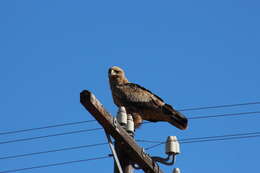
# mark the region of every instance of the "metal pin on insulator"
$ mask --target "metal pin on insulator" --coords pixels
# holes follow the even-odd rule
[[[179,168],[174,168],[173,173],[181,173],[181,172]]]
[[[132,133],[133,135],[134,131],[134,124],[132,115],[129,114],[127,117],[127,123],[126,128],[127,132]]]
[[[123,107],[119,107],[117,115],[117,120],[121,126],[125,126],[127,123],[127,115],[125,107],[121,106]]]
[[[180,154],[180,145],[178,141],[176,136],[168,136],[166,143],[165,152],[166,154],[171,155],[175,155]]]

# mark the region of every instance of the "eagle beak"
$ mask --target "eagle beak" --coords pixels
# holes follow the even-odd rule
[[[110,74],[112,76],[116,75],[116,72],[115,71],[111,69]]]

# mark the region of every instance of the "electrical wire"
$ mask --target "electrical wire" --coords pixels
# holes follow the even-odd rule
[[[20,171],[36,169],[50,167],[56,166],[60,166],[70,164],[84,162],[95,160],[105,159],[110,157],[112,156],[108,155],[106,156],[90,158],[86,159],[78,160],[63,162],[56,163],[43,165],[36,166],[23,168],[15,169],[8,170],[2,171],[0,173],[10,173]],[[257,135],[247,136],[238,136],[238,134],[223,135],[221,136],[226,138],[211,139],[197,140],[191,141],[181,142],[182,144],[187,143],[185,144],[190,143],[201,142],[216,141],[231,140],[238,139],[251,138],[260,137],[260,132],[256,132],[252,133],[241,133],[240,135],[252,134],[256,134]],[[160,143],[147,148],[145,149],[148,150],[154,148],[165,143],[166,142],[162,142]],[[203,137],[199,139],[206,138],[210,138],[208,137]],[[233,137],[225,137],[228,136],[232,136]],[[188,138],[191,139],[195,139],[195,138]],[[148,141],[151,142],[155,142],[153,141]],[[100,143],[100,144],[104,145],[101,143]],[[237,135],[235,136],[232,135]],[[211,137],[213,137],[212,135]],[[187,140],[186,138],[185,140]],[[141,141],[140,139],[139,141]],[[144,139],[143,141],[145,141]],[[95,145],[94,143],[93,145]]]
[[[189,111],[198,110],[213,109],[220,108],[231,107],[244,106],[251,105],[260,104],[260,102],[248,102],[246,103],[231,104],[219,105],[213,106],[197,107],[192,108],[180,109],[177,111]]]
[[[0,135],[14,134],[17,133],[32,131],[37,130],[47,129],[52,128],[66,126],[81,124],[85,123],[94,122],[96,121],[94,120],[88,120],[84,121],[81,121],[69,123],[65,123],[53,125],[39,127],[26,129],[19,130],[13,131],[4,132],[0,133]]]
[[[44,136],[33,137],[29,138],[18,139],[7,141],[0,142],[0,145],[3,144],[19,142],[32,140],[45,138],[59,136],[73,134],[86,132],[100,130],[104,129],[102,128],[94,128],[92,129],[91,129],[75,131],[68,132],[56,134],[52,134]],[[194,116],[187,119],[198,119],[215,118],[220,117],[233,116],[237,116],[253,114],[260,114],[260,111],[255,111],[253,112],[244,112],[232,113],[226,114],[210,115],[198,116]],[[154,123],[152,122],[144,122],[143,124]]]
[[[249,132],[247,133],[241,133],[231,134],[221,135],[213,136],[199,137],[187,138],[181,139],[178,141],[182,142],[194,140],[200,140],[207,139],[218,138],[233,137],[241,136],[256,135],[260,135],[260,132]]]
[[[217,141],[229,140],[240,139],[249,138],[253,138],[260,137],[260,134],[258,135],[247,136],[235,137],[222,138],[212,139],[196,140],[192,141],[180,142],[182,144],[196,143],[200,142],[204,142]],[[163,142],[153,145],[150,146],[144,149],[149,150],[151,150],[149,149],[155,148],[163,144],[165,144],[165,142]]]
[[[232,116],[247,115],[252,114],[256,114],[260,113],[260,111],[256,111],[252,112],[242,112],[234,113],[222,114],[212,115],[206,116],[208,115],[202,116],[196,116],[190,117],[187,119],[201,119],[212,118],[223,117]]]
[[[214,136],[198,137],[186,138],[178,140],[181,144],[187,143],[202,142],[218,140],[232,139],[236,139],[254,137],[260,137],[260,132],[250,132],[246,133],[239,133],[222,135]],[[106,143],[108,142],[104,143],[99,143],[86,145],[70,147],[57,149],[44,151],[37,152],[31,153],[22,154],[10,156],[0,157],[0,160],[16,158],[43,154],[55,152],[71,150],[78,149],[93,147],[104,145],[108,144]],[[151,143],[155,143],[155,145],[153,145],[145,149],[150,149],[166,143],[167,142],[148,140],[140,140],[138,139],[135,141],[140,142]]]
[[[244,133],[230,134],[215,136],[197,137],[190,138],[186,138],[178,140],[180,142],[178,143],[185,144],[199,142],[217,141],[224,140],[240,139],[247,138],[251,138],[260,137],[260,132],[251,132],[249,133]],[[166,143],[166,142],[159,141],[143,140],[136,140],[140,142],[153,143],[158,143],[153,145],[152,145],[144,149],[148,150],[159,146]]]
[[[196,138],[188,138],[179,140],[180,143],[184,144],[200,142],[216,141],[229,140],[239,139],[250,138],[260,137],[260,132],[252,132],[254,133],[249,133],[231,134],[219,136],[211,136]],[[98,146],[102,145],[106,145],[108,143],[99,143],[95,144],[85,145],[80,146],[70,147],[58,149],[43,151],[18,155],[1,157],[0,159],[8,159],[36,155],[55,152],[70,150],[79,149]],[[24,168],[1,171],[0,173],[8,173],[26,170],[57,166],[88,161],[108,158],[111,156],[104,156],[102,157],[98,157],[86,159],[78,160],[49,164],[30,167]],[[38,130],[67,126],[80,124],[92,122],[96,120],[89,120],[85,121],[81,121],[69,123],[65,123],[39,127],[19,130],[13,131],[4,132],[0,133],[0,135],[12,134],[31,131]],[[1,142],[0,144],[5,144],[9,143],[27,141],[37,139],[66,135],[86,132],[100,130],[103,128],[92,128],[94,129],[81,130],[62,133],[48,135],[29,138],[19,139]],[[183,109],[177,111],[187,111],[200,110],[220,108],[228,107],[243,106],[247,105],[260,104],[260,102],[249,102],[247,103],[234,104],[226,105],[219,105],[215,106],[199,107]],[[233,116],[251,114],[255,114],[260,113],[260,111],[253,112],[241,112],[237,113],[223,114],[204,116],[194,116],[188,119],[198,119],[211,118],[227,116]],[[165,143],[166,142],[154,141],[142,140],[138,140],[139,142],[143,142],[158,143],[145,149],[148,150],[156,147]]]
[[[191,120],[197,119],[201,119],[216,118],[222,117],[237,116],[246,115],[255,114],[259,114],[260,116],[260,111],[254,111],[252,112],[242,112],[232,113],[220,114],[214,115],[210,115],[196,116],[188,117],[188,119],[193,119]],[[143,122],[143,124],[150,124],[155,122],[151,122],[145,121],[147,122]]]
[[[0,160],[11,159],[22,157],[24,157],[36,155],[51,153],[56,152],[64,151],[73,150],[85,148],[100,146],[108,144],[106,143],[95,143],[97,144],[92,144],[79,146],[69,147],[57,149],[44,151],[29,153],[16,155],[10,156],[0,157]]]
[[[249,138],[253,138],[260,137],[260,135],[254,135],[250,136],[247,136],[233,137],[224,138],[212,139],[199,140],[191,141],[181,142],[181,144],[195,143],[200,142],[216,141],[227,140],[240,139]]]
[[[52,128],[59,127],[67,126],[80,124],[92,122],[95,122],[95,120],[87,120],[85,121],[81,121],[68,123],[64,123],[52,125],[39,127],[33,128],[24,129],[12,131],[2,132],[0,134],[1,135],[13,134],[18,133],[32,131],[46,129]],[[182,109],[177,110],[179,111],[187,111],[200,110],[211,109],[222,108],[231,107],[244,106],[251,105],[260,104],[260,102],[249,102],[245,103],[232,104],[220,105],[212,106],[198,107]],[[200,119],[198,118],[191,118],[194,119]]]
[[[249,132],[247,133],[237,133],[233,134],[219,135],[214,136],[198,137],[186,138],[180,139],[177,141],[181,142],[193,140],[200,140],[204,139],[219,138],[228,137],[241,136],[256,135],[260,135],[260,132]],[[165,142],[160,141],[148,140],[141,140],[137,139],[136,141],[140,142],[151,143],[167,143]]]
[[[94,129],[90,129],[82,130],[74,131],[62,133],[53,134],[42,136],[33,137],[29,138],[18,139],[6,141],[0,142],[0,144],[5,144],[19,142],[28,141],[38,139],[53,137],[67,135],[80,133],[94,131],[104,129],[102,128],[92,128]]]
[[[34,169],[43,168],[57,166],[66,165],[75,163],[86,162],[95,160],[99,160],[109,158],[111,157],[107,155],[108,156],[104,156],[91,158],[79,160],[68,161],[66,162],[62,162],[50,164],[41,165],[30,167],[15,169],[8,170],[2,171],[0,173],[9,173],[21,171],[30,170]]]

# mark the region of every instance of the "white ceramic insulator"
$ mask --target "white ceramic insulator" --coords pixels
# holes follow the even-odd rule
[[[119,107],[117,115],[117,120],[120,124],[124,126],[125,125],[127,124],[127,114],[125,108],[126,107],[121,106],[123,107]]]
[[[172,154],[177,155],[175,154],[180,154],[180,145],[178,141],[176,136],[170,136],[167,138],[165,152],[167,154]]]
[[[131,115],[128,115],[127,118],[127,124],[126,128],[127,132],[129,132],[134,133],[134,124],[133,119]]]
[[[181,172],[179,168],[174,168],[173,173],[181,173]]]

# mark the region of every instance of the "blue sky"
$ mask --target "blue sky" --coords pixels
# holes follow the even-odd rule
[[[211,1],[198,0],[174,1],[85,1],[81,0],[73,1],[50,0],[40,1],[25,0],[21,1],[4,0],[0,1],[0,96],[0,133],[10,131],[93,119],[79,103],[79,94],[84,88],[92,91],[112,115],[117,111],[112,99],[108,84],[107,71],[110,66],[117,65],[123,68],[130,81],[141,85],[151,90],[177,109],[205,106],[251,102],[260,101],[260,82],[259,78],[260,56],[259,46],[260,42],[260,3],[255,0],[244,1],[240,0],[234,1],[229,0]],[[259,169],[259,146],[260,138],[186,144],[181,145],[182,154],[178,156],[176,165],[185,173],[194,172],[254,172]],[[136,139],[156,140],[163,141],[170,135],[176,135],[181,139],[186,138],[252,132],[260,131],[259,124],[260,120],[258,114],[253,115],[195,120],[190,120],[189,130],[181,131],[165,123],[145,124],[136,133]],[[101,130],[90,132],[0,145],[0,157],[105,142],[104,132]],[[12,159],[0,159],[1,171],[103,156],[110,153],[107,145],[82,149],[37,155]],[[51,172],[112,172],[113,166],[112,158],[96,161],[77,163],[68,165],[21,171],[42,173]],[[0,142],[100,127],[96,122],[0,136]],[[260,111],[259,105],[183,112],[187,117],[253,111]],[[147,151],[152,155],[164,156],[164,147],[162,146]],[[161,166],[165,172],[170,172],[174,167]],[[139,143],[145,147],[152,144]]]

